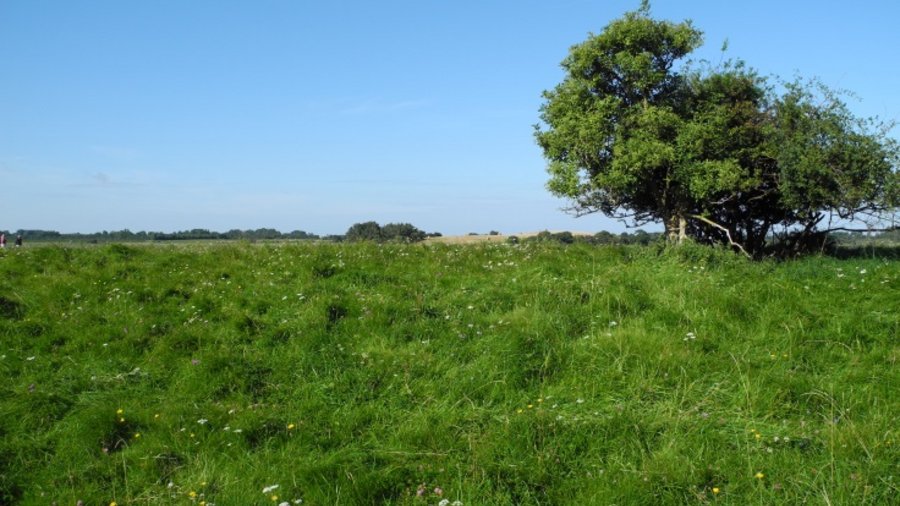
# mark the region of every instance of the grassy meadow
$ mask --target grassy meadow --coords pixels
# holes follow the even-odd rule
[[[895,504],[900,490],[900,341],[900,260],[817,257],[788,262],[750,262],[726,252],[688,246],[673,252],[654,247],[599,247],[546,244],[419,245],[229,244],[166,246],[31,247],[0,250],[0,504],[56,505],[289,505],[398,504],[402,505],[655,504]]]

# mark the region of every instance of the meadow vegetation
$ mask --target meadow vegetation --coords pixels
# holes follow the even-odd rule
[[[751,262],[727,251],[688,245],[677,248],[544,243],[457,245],[353,244],[244,244],[65,247],[47,246],[0,251],[0,504],[182,504],[186,505],[315,504],[491,505],[577,504],[888,504],[897,499],[898,479],[900,262],[878,258],[811,257],[789,262]]]

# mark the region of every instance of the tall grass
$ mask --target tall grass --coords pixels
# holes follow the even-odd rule
[[[673,252],[653,248],[561,246],[248,245],[59,247],[0,251],[0,503],[21,504],[259,504],[465,504],[890,504],[898,494],[898,330],[900,263],[875,259],[810,258],[788,263],[751,263],[724,252],[689,247]]]

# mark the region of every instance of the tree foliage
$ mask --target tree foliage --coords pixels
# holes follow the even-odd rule
[[[356,223],[349,228],[345,236],[346,240],[351,242],[362,241],[384,242],[388,241],[399,242],[418,242],[423,240],[429,235],[408,223],[390,223],[383,226],[383,227],[373,220],[368,222]]]
[[[549,191],[571,201],[570,210],[578,215],[597,212],[627,220],[634,226],[661,221],[670,240],[679,242],[689,236],[703,243],[727,243],[755,257],[764,254],[773,235],[796,248],[805,249],[826,232],[860,219],[895,219],[898,205],[898,147],[885,124],[855,118],[837,93],[812,80],[771,84],[741,62],[728,62],[715,68],[692,68],[681,61],[702,44],[702,34],[689,22],[676,23],[651,19],[647,1],[639,9],[613,21],[600,33],[571,48],[562,64],[566,78],[554,89],[545,92],[540,114],[543,125],[535,125],[535,136],[548,161]]]
[[[29,241],[46,242],[85,242],[89,243],[112,242],[168,241],[191,240],[248,240],[252,241],[261,240],[298,239],[310,240],[319,239],[319,235],[299,230],[284,233],[272,228],[246,229],[232,229],[224,233],[203,229],[195,229],[171,232],[143,231],[133,232],[127,229],[115,231],[105,231],[89,233],[61,233],[57,231],[36,229],[30,230],[21,229],[14,233],[0,230],[10,237],[17,235],[21,235]]]
[[[369,241],[380,242],[383,238],[381,227],[376,221],[367,221],[369,222],[354,223],[347,231],[344,238],[348,241]]]

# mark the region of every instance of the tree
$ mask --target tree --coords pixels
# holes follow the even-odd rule
[[[427,237],[425,232],[408,223],[388,223],[381,228],[384,240],[403,242],[417,242],[422,241]]]
[[[701,45],[703,35],[688,22],[676,23],[651,19],[647,0],[639,8],[610,23],[602,32],[571,48],[562,65],[567,75],[555,89],[545,92],[540,114],[543,125],[535,125],[535,136],[548,161],[549,191],[572,201],[569,210],[577,215],[599,212],[625,220],[632,226],[662,221],[669,241],[680,242],[689,236],[702,243],[727,243],[751,256],[763,255],[774,233],[785,243],[801,244],[861,217],[895,218],[898,204],[898,147],[883,124],[855,119],[837,94],[815,83],[797,81],[783,85],[783,95],[741,62],[697,70],[678,63]]]
[[[409,223],[391,223],[381,226],[376,222],[370,221],[362,223],[356,223],[349,228],[345,236],[347,241],[366,241],[383,242],[387,241],[406,242],[418,242],[424,240],[428,235]]]
[[[379,242],[383,240],[383,236],[381,226],[375,221],[366,222],[353,224],[348,230],[345,235],[345,239],[350,242],[361,241],[372,241]]]

